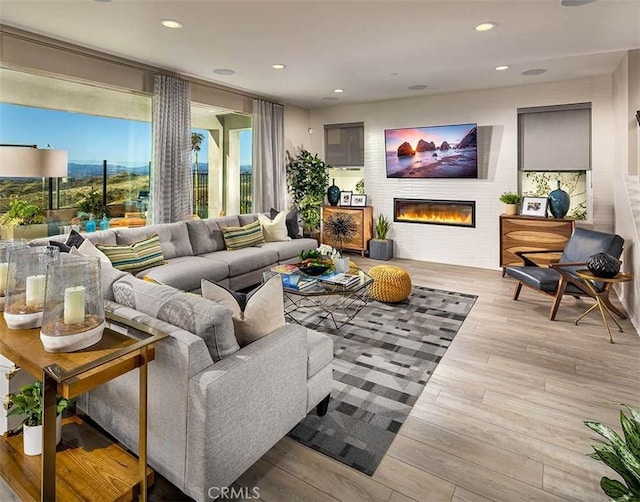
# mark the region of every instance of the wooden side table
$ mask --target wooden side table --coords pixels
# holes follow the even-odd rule
[[[91,347],[73,353],[47,353],[39,339],[40,329],[11,330],[6,327],[4,318],[0,316],[0,353],[32,375],[43,382],[43,449],[40,473],[26,472],[27,463],[21,455],[5,448],[0,448],[1,474],[5,477],[9,472],[7,483],[22,494],[30,493],[40,474],[40,500],[56,500],[56,493],[62,498],[61,491],[56,489],[56,394],[71,399],[134,369],[139,368],[139,485],[140,501],[146,500],[148,470],[146,464],[147,438],[147,364],[155,358],[154,344],[169,335],[107,312],[107,321],[112,326],[105,329],[102,340]],[[87,499],[101,500],[100,489],[94,486]],[[82,477],[82,472],[71,472],[70,479]],[[81,470],[86,460],[82,461],[77,457],[77,469]]]
[[[577,276],[583,279],[586,287],[596,300],[596,303],[589,308],[579,317],[575,320],[574,324],[577,325],[580,320],[597,308],[599,309],[605,326],[610,338],[610,343],[614,343],[607,320],[606,313],[612,319],[618,328],[619,332],[623,332],[623,330],[611,311],[607,306],[595,288],[593,284],[597,282],[611,284],[629,282],[634,278],[631,273],[618,273],[614,278],[605,278],[596,276],[587,270],[579,270],[575,272]]]

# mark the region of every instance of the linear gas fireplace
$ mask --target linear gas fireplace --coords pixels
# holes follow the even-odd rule
[[[413,199],[404,199],[394,198],[394,222],[401,222],[444,225],[468,227],[475,228],[475,201],[451,200]]]

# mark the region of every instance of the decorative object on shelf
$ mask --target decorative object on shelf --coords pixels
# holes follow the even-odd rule
[[[42,432],[43,416],[42,383],[37,380],[31,384],[21,387],[18,393],[8,395],[5,404],[7,410],[7,416],[25,416],[20,426],[23,428],[23,435],[24,453],[28,456],[40,455],[42,452]],[[69,401],[57,395],[56,404],[56,444],[59,444],[61,437],[61,422],[62,412],[69,406]]]
[[[621,261],[617,259],[613,256],[607,253],[597,253],[590,256],[586,261],[586,265],[588,269],[594,276],[606,278],[613,278],[619,273],[621,265]]]
[[[64,256],[62,260],[49,264],[47,269],[46,290],[44,301],[44,311],[40,338],[46,352],[70,352],[80,350],[90,346],[101,340],[105,325],[105,318],[100,269],[100,258],[91,256]]]
[[[355,193],[360,194],[364,194],[365,192],[365,185],[364,178],[361,178],[356,184],[355,189]]]
[[[388,232],[390,228],[390,222],[383,214],[379,214],[377,219],[375,228],[376,230],[376,237],[369,242],[369,257],[378,260],[390,260],[393,256],[393,240],[387,238]]]
[[[28,246],[26,240],[19,240],[17,241],[0,241],[0,311],[4,311],[5,297],[5,293],[7,284],[9,255],[12,249]]]
[[[47,267],[49,263],[56,262],[59,258],[59,248],[51,246],[28,247],[26,246],[11,250],[9,256],[4,316],[8,329],[27,329],[40,327],[42,323]]]
[[[323,161],[316,155],[312,155],[303,148],[294,159],[287,151],[287,164],[286,168],[288,188],[295,204],[302,216],[305,234],[311,234],[320,227],[320,209],[324,199],[329,178],[328,170],[331,166]]]
[[[86,224],[85,229],[87,233],[91,233],[96,231],[96,224],[94,220],[93,216],[92,214]]]
[[[352,194],[351,201],[351,206],[356,207],[364,207],[366,206],[367,196],[364,194]]]
[[[342,191],[340,194],[340,206],[344,207],[348,207],[351,206],[352,191]]]
[[[522,204],[520,210],[520,215],[535,216],[545,218],[546,216],[548,199],[545,197],[531,197],[525,196],[522,200]]]
[[[557,179],[557,189],[550,192],[548,197],[549,205],[549,210],[554,218],[561,218],[565,217],[569,210],[570,206],[570,197],[568,193],[561,189],[561,181]]]
[[[335,177],[332,181],[332,185],[328,188],[327,193],[327,200],[331,206],[337,206],[340,200],[340,188],[335,185]]]
[[[605,476],[601,478],[600,485],[605,494],[612,500],[640,500],[640,486],[637,481],[638,475],[638,465],[640,461],[640,451],[638,447],[638,439],[640,435],[640,410],[623,404],[627,409],[629,416],[621,411],[620,418],[623,434],[619,435],[614,430],[599,422],[589,421],[583,422],[586,426],[606,439],[597,446],[593,446],[594,452],[588,456],[602,462],[619,474],[624,482],[613,480]]]
[[[522,196],[516,193],[510,192],[503,192],[498,200],[505,204],[505,215],[518,215],[518,206],[522,200]]]
[[[347,272],[349,269],[349,258],[343,258],[343,244],[355,238],[357,231],[357,222],[353,215],[347,212],[336,212],[328,217],[323,224],[323,231],[332,244],[336,245],[339,249],[339,255],[333,259],[335,267],[338,272]]]
[[[109,221],[106,215],[107,214],[105,214],[100,222],[99,227],[101,231],[108,230],[110,225],[109,226]]]

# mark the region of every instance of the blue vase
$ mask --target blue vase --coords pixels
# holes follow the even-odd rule
[[[93,216],[91,216],[89,220],[86,224],[85,227],[85,231],[88,233],[95,232],[96,230],[96,224],[93,218]]]
[[[337,206],[340,199],[340,188],[335,185],[335,178],[332,181],[332,186],[329,187],[327,191],[327,200],[331,206]]]
[[[553,217],[557,218],[561,218],[565,217],[569,209],[570,205],[570,198],[568,193],[561,189],[561,183],[558,179],[557,185],[557,189],[552,191],[548,196],[549,204],[549,210]]]

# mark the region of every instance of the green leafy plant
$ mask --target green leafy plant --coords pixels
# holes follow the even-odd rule
[[[303,220],[305,228],[309,231],[314,231],[319,228],[320,220],[320,209],[323,202],[329,179],[328,168],[332,167],[313,154],[303,149],[294,158],[287,151],[287,181],[289,190]]]
[[[588,456],[604,463],[616,472],[622,477],[624,484],[617,480],[613,480],[605,476],[601,478],[600,485],[605,494],[615,502],[640,502],[640,411],[629,406],[621,405],[626,407],[629,412],[628,418],[624,412],[620,410],[620,420],[624,436],[624,440],[614,430],[598,422],[584,421],[585,425],[606,439],[598,446],[593,446],[594,452]]]
[[[521,202],[522,196],[518,194],[511,192],[505,192],[500,195],[500,201],[504,203],[505,204],[518,204]]]
[[[34,383],[21,387],[18,393],[8,395],[5,402],[5,406],[7,409],[7,416],[22,415],[25,417],[20,425],[35,426],[42,425],[43,413],[42,388],[42,383],[37,381]],[[58,395],[56,405],[56,415],[61,413],[69,406],[70,401],[59,396]]]
[[[324,222],[324,232],[332,243],[338,247],[342,254],[344,243],[350,241],[356,236],[357,228],[357,223],[352,214],[341,212],[337,212],[330,215]]]
[[[15,200],[10,203],[9,209],[0,219],[0,226],[7,227],[14,227],[22,225],[40,224],[46,222],[46,218],[43,209],[36,205],[23,200]]]
[[[386,217],[382,214],[379,214],[376,223],[376,231],[377,239],[383,240],[387,240],[387,235],[390,228],[390,223]]]
[[[91,214],[95,217],[100,217],[106,214],[106,206],[104,205],[102,197],[98,191],[93,186],[86,192],[81,194],[83,198],[77,203],[78,210],[84,213]]]

